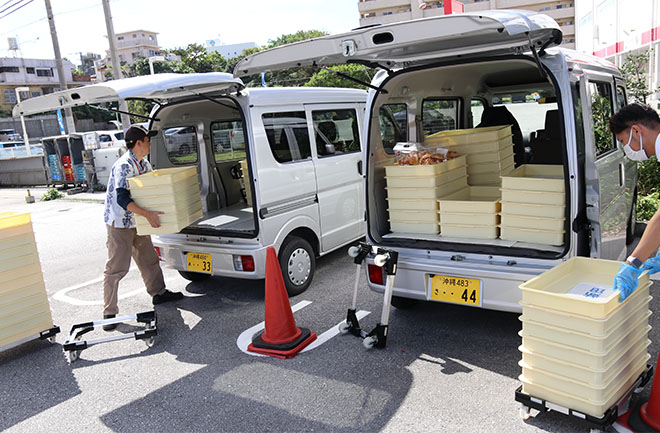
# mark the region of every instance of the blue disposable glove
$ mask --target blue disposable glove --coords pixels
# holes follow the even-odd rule
[[[626,298],[632,294],[638,285],[638,278],[642,273],[644,269],[638,269],[631,265],[623,263],[614,278],[613,290],[619,290],[620,294],[619,298],[619,302],[623,302]]]
[[[654,273],[660,272],[660,256],[656,255],[655,257],[652,257],[648,259],[643,263],[642,270],[647,270],[649,275],[656,274]]]

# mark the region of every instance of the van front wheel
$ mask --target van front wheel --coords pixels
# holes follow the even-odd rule
[[[279,260],[286,289],[289,296],[295,296],[304,292],[310,286],[315,270],[315,256],[314,251],[310,244],[304,239],[293,236],[286,239],[279,253]]]

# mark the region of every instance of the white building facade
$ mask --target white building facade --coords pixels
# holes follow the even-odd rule
[[[231,44],[227,45],[222,43],[219,39],[213,39],[205,41],[205,47],[208,53],[214,51],[219,53],[226,59],[234,58],[242,54],[243,50],[251,48],[256,48],[259,46],[255,43],[251,42],[235,44]]]

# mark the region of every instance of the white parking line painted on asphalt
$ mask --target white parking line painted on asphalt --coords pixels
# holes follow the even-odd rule
[[[267,356],[260,354],[246,351],[250,343],[251,344],[253,336],[258,332],[265,329],[265,321],[263,321],[258,324],[242,332],[239,336],[237,340],[237,345],[240,350],[245,353],[249,355],[256,356]],[[295,312],[311,304],[313,302],[304,300],[296,304],[291,307],[292,312],[296,313]]]
[[[345,320],[343,320],[334,326],[326,331],[322,334],[318,336],[316,340],[302,350],[301,352],[305,352],[313,349],[317,347],[326,342],[340,333],[339,328],[341,324],[345,323]],[[356,314],[358,321],[370,314],[370,311],[360,310]]]
[[[53,299],[73,305],[80,306],[103,305],[103,299],[97,300],[81,300],[68,295],[68,293],[103,281],[103,277],[99,277],[58,291],[52,296]],[[139,294],[145,292],[145,288],[142,288],[118,295],[118,300],[122,300]],[[179,278],[168,278],[164,281],[167,282]],[[138,268],[134,266],[129,269],[130,272]]]
[[[237,340],[237,347],[244,353],[254,356],[268,356],[247,351],[247,349],[253,338],[257,333],[265,329],[265,322],[260,322],[260,323],[246,330],[240,334]],[[304,352],[314,349],[339,334],[339,325],[345,322],[341,321],[317,337],[317,339],[301,351]],[[311,304],[311,301],[302,301],[291,307],[293,313]],[[356,313],[358,320],[360,320],[371,313],[368,311],[361,310]]]

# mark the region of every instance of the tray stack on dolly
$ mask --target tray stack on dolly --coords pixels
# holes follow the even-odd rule
[[[59,333],[59,328],[53,324],[49,303],[43,279],[42,272],[30,217],[29,213],[1,212],[0,217],[0,352],[34,339],[48,339],[53,343],[55,334]]]
[[[486,186],[471,186],[439,199],[440,231],[443,237],[454,237],[484,239],[496,239],[499,234],[500,187]]]
[[[501,239],[506,240],[536,243],[560,246],[564,244],[565,222],[565,202],[566,198],[563,165],[523,165],[503,176],[502,181]]]
[[[472,186],[500,186],[500,176],[507,173],[514,169],[514,157],[511,126],[498,126],[479,128],[442,131],[425,138],[424,145],[428,147],[437,146],[447,148],[467,156],[468,183]]]
[[[246,201],[248,206],[252,207],[252,198],[250,181],[248,165],[247,160],[240,160],[241,174],[241,178],[244,188],[246,195]]]
[[[385,167],[387,196],[390,227],[392,232],[435,234],[439,232],[438,198],[451,194],[467,187],[466,157],[462,155],[436,164],[424,165],[394,165]]]
[[[620,266],[620,262],[579,257],[575,257],[520,285],[522,292],[522,344],[519,349],[522,353],[520,380],[523,384],[516,392],[516,400],[522,403],[521,416],[526,420],[532,407],[541,411],[555,410],[585,422],[595,430],[604,429],[616,421],[617,415],[626,411],[630,396],[634,390],[646,384],[652,374],[652,368],[646,364],[650,357],[648,349],[650,281],[646,272],[640,277],[638,289],[622,303],[618,302],[619,292],[612,289],[613,279]]]
[[[128,179],[131,196],[139,207],[152,211],[160,211],[165,213],[159,216],[160,227],[154,229],[143,216],[135,215],[138,235],[155,234],[169,234],[178,232],[203,216],[200,191],[196,167],[184,167],[182,168],[170,168],[157,170]]]

